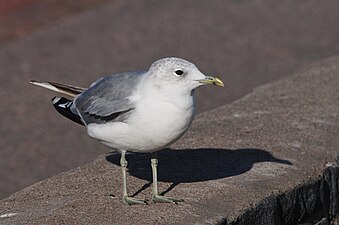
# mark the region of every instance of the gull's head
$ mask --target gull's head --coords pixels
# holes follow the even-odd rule
[[[199,71],[199,70],[194,64],[190,62],[180,58],[171,57],[167,58],[160,59],[156,61],[151,65],[149,69],[150,75],[154,78],[157,85],[165,86],[172,86],[174,85],[183,89],[186,89],[187,91],[191,91],[198,87],[202,85],[211,84],[218,86],[224,86],[223,82],[219,78],[205,75]]]

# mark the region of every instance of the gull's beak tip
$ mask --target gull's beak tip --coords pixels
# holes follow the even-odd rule
[[[221,87],[224,87],[224,84],[222,80],[217,77],[213,77],[215,78],[215,82],[213,82],[213,85]]]

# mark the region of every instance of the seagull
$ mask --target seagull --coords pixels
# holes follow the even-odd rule
[[[123,202],[129,205],[136,204],[147,204],[147,201],[130,197],[127,192],[127,182],[126,173],[128,163],[125,156],[126,152],[152,153],[151,164],[153,181],[152,186],[152,202],[163,202],[176,203],[184,200],[163,196],[158,193],[157,182],[157,170],[158,162],[156,152],[167,147],[180,139],[191,125],[195,112],[195,105],[194,90],[200,86],[210,84],[224,87],[223,83],[219,78],[205,75],[192,63],[183,59],[174,57],[160,59],[151,64],[147,71],[131,72],[125,72],[98,79],[89,88],[85,88],[52,82],[40,82],[32,80],[31,83],[71,97],[71,100],[64,97],[54,97],[52,101],[55,108],[58,112],[69,119],[86,127],[88,135],[98,140],[105,145],[121,153],[120,163],[122,172],[123,188]]]

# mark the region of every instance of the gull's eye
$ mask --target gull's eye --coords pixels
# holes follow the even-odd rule
[[[177,70],[174,72],[178,75],[182,75],[184,72],[181,70]]]

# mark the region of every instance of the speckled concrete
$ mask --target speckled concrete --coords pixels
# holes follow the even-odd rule
[[[144,0],[135,1],[122,0],[111,3],[77,16],[67,18],[21,39],[0,47],[0,159],[0,199],[12,193],[36,182],[91,161],[110,150],[88,137],[84,129],[59,115],[54,109],[50,101],[54,93],[29,85],[29,79],[48,80],[86,86],[101,76],[128,70],[144,70],[156,59],[167,56],[177,56],[189,59],[198,65],[203,73],[220,76],[226,85],[224,89],[204,87],[197,90],[197,110],[201,112],[229,103],[249,93],[257,86],[291,75],[293,71],[307,64],[339,53],[339,33],[338,18],[339,4],[336,0],[323,2],[317,1],[297,2],[292,0],[275,2],[263,0],[245,1],[224,1],[190,0],[172,0],[167,2]]]
[[[124,205],[121,200],[121,176],[118,164],[118,155],[114,154],[101,156],[93,162],[35,184],[0,201],[0,224],[215,224],[235,221],[243,212],[255,206],[265,198],[292,190],[320,177],[327,165],[335,162],[338,156],[339,128],[339,57],[333,57],[300,70],[288,79],[259,87],[254,92],[231,104],[198,115],[188,133],[170,149],[159,152],[159,189],[167,195],[182,198],[186,201],[178,204],[155,204],[131,206]],[[128,191],[139,198],[150,198],[150,175],[149,156],[141,154],[130,154],[127,158],[129,162]]]

